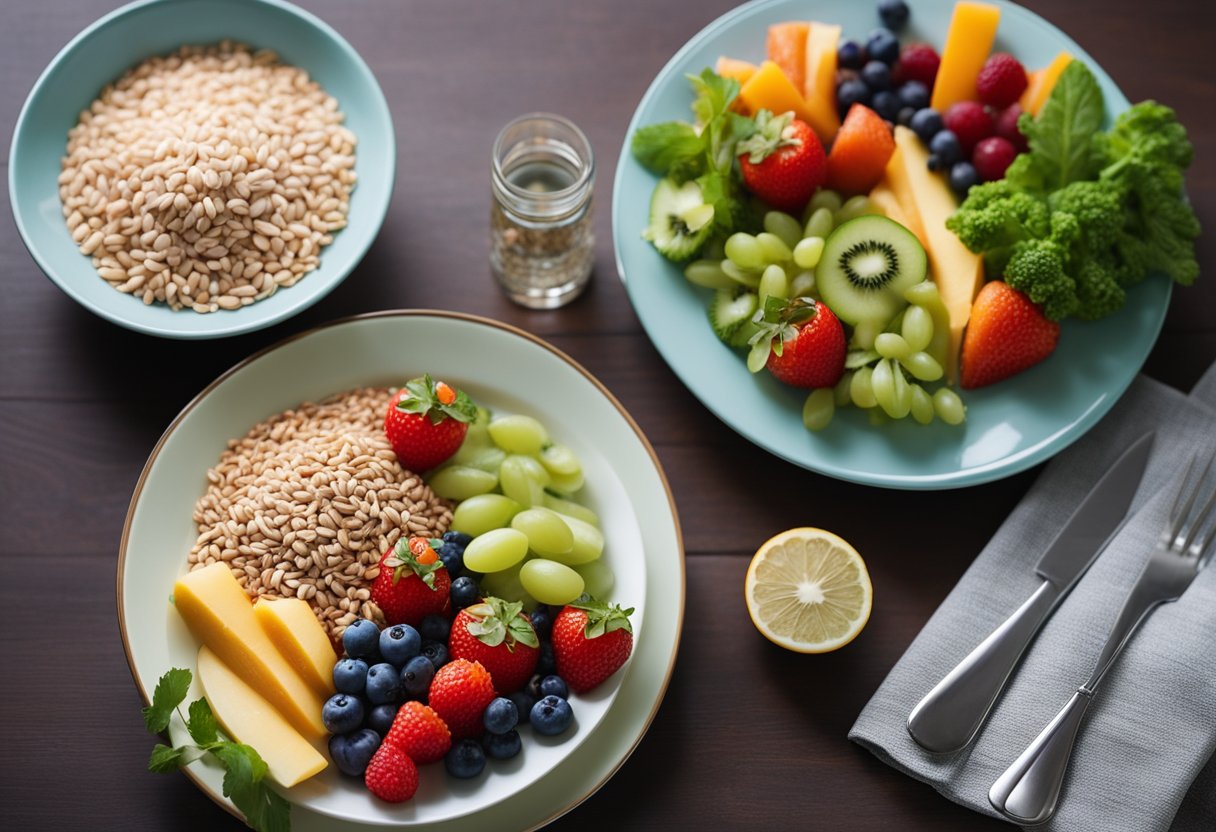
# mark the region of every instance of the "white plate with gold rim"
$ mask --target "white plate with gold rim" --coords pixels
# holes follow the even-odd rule
[[[669,680],[682,622],[684,583],[682,543],[673,500],[654,452],[632,419],[598,381],[564,354],[522,331],[485,319],[445,312],[403,311],[360,315],[295,336],[240,363],[205,389],[171,424],[151,454],[132,497],[120,549],[117,582],[120,627],[133,677],[146,700],[160,675],[171,666],[194,668],[197,645],[169,603],[169,594],[196,534],[190,512],[206,486],[205,474],[231,438],[241,436],[256,423],[287,408],[362,385],[393,385],[427,371],[441,376],[492,409],[534,414],[579,455],[587,474],[587,503],[601,515],[608,542],[604,555],[618,578],[612,599],[634,607],[635,651],[629,663],[601,689],[573,699],[577,725],[560,743],[525,735],[524,752],[513,761],[492,762],[478,779],[463,783],[446,777],[440,765],[423,767],[419,792],[411,802],[394,807],[374,799],[357,780],[340,776],[334,768],[284,793],[292,803],[294,830],[426,825],[428,829],[527,828],[545,823],[587,798],[625,761],[650,724]],[[188,773],[209,796],[231,811],[220,790],[221,770],[195,762]],[[174,742],[188,741],[183,727],[175,722],[169,731]]]

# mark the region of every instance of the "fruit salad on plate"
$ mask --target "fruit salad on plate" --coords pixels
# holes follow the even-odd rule
[[[985,2],[958,2],[939,44],[899,41],[912,12],[903,0],[882,0],[877,9],[882,24],[863,38],[827,21],[783,21],[768,26],[762,63],[723,54],[713,67],[691,76],[693,120],[644,125],[630,138],[633,156],[657,177],[643,235],[667,259],[682,264],[686,280],[709,291],[707,320],[719,339],[745,356],[747,369],[809,391],[801,414],[808,429],[822,430],[841,406],[862,408],[876,425],[894,419],[961,424],[967,415],[960,391],[996,384],[1051,357],[1068,318],[1094,321],[1122,308],[1127,287],[1155,274],[1187,286],[1198,276],[1193,243],[1200,229],[1182,189],[1194,149],[1170,108],[1148,100],[1119,115],[1108,129],[1103,93],[1088,66],[1063,51],[1045,67],[1027,69],[1015,55],[994,51],[1001,8]]]

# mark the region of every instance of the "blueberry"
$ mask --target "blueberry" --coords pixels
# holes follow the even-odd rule
[[[400,678],[401,687],[406,697],[412,699],[421,699],[427,692],[437,668],[427,655],[419,655],[410,659],[401,671]]]
[[[402,692],[401,687],[400,672],[390,663],[379,663],[369,668],[367,676],[366,697],[370,704],[375,705],[396,703],[400,701]]]
[[[554,675],[547,675],[540,681],[539,690],[542,696],[556,696],[563,699],[569,699],[569,692],[567,684],[560,676]]]
[[[446,540],[437,551],[437,553],[449,575],[454,578],[462,574],[464,568],[463,559],[463,548],[454,543]]]
[[[507,698],[514,702],[516,706],[520,725],[529,723],[531,709],[536,702],[536,698],[525,690],[521,690],[510,694]]]
[[[519,712],[515,702],[508,698],[499,696],[490,701],[483,712],[483,723],[486,730],[492,734],[503,734],[513,729],[518,724]]]
[[[847,69],[860,69],[866,61],[866,52],[863,46],[854,40],[845,40],[839,45],[838,52],[838,66]]]
[[[374,663],[378,660],[380,631],[375,623],[367,619],[358,619],[347,627],[343,634],[342,640],[345,651],[348,657],[367,660],[369,664]]]
[[[868,104],[871,97],[871,91],[864,81],[857,79],[853,80],[847,80],[840,84],[837,90],[837,102],[839,111],[843,116],[855,103]]]
[[[545,639],[550,635],[552,628],[553,618],[548,608],[539,605],[538,608],[531,613],[530,620],[534,630],[539,638]]]
[[[432,641],[447,641],[450,631],[450,622],[445,616],[437,614],[429,614],[421,620],[418,630],[423,640]]]
[[[479,600],[480,591],[476,582],[470,576],[461,576],[451,582],[450,591],[451,604],[454,610],[459,610],[469,606]]]
[[[961,197],[965,197],[971,186],[979,184],[980,178],[976,168],[968,161],[959,161],[951,166],[949,174],[949,182],[953,190]]]
[[[540,646],[537,664],[534,672],[544,675],[551,673],[555,670],[555,658],[552,644],[547,640],[543,640]]]
[[[917,111],[911,122],[912,129],[924,143],[928,144],[934,136],[944,128],[944,122],[940,113],[935,110],[926,107]]]
[[[333,679],[335,688],[338,692],[355,695],[361,695],[365,689],[368,666],[366,662],[360,659],[345,658],[338,661],[335,665],[333,671]]]
[[[941,171],[945,166],[942,161],[940,156],[936,154],[929,154],[927,158],[926,165],[929,170],[935,172]]]
[[[510,730],[501,734],[486,734],[483,739],[483,746],[486,754],[491,758],[503,760],[512,758],[519,754],[522,748],[522,744],[519,733],[515,730]]]
[[[943,129],[935,134],[929,143],[929,151],[938,157],[943,167],[949,166],[962,158],[961,146],[956,134],[949,130]]]
[[[880,0],[878,7],[878,13],[885,26],[894,31],[900,31],[908,22],[910,14],[909,9],[904,0]]]
[[[448,662],[448,651],[446,646],[443,642],[435,641],[425,641],[422,646],[421,655],[429,659],[433,666],[437,670]]]
[[[540,683],[545,676],[540,673],[534,673],[523,690],[535,700],[539,700],[543,696],[540,692]]]
[[[374,706],[367,713],[365,721],[366,726],[376,732],[382,737],[386,735],[394,722],[399,706],[395,704],[388,703]]]
[[[866,42],[866,50],[870,59],[880,61],[889,66],[893,65],[898,59],[900,50],[899,42],[893,32],[884,28],[879,28],[872,31],[869,35]]]
[[[473,537],[463,532],[455,531],[447,531],[442,536],[442,541],[452,543],[458,546],[462,551],[472,540]]]
[[[916,110],[910,107],[902,107],[897,114],[896,123],[903,126],[910,126],[912,118],[915,114]]]
[[[873,92],[890,89],[891,85],[891,76],[890,69],[886,64],[876,60],[871,60],[863,66],[860,77]]]
[[[888,121],[893,122],[897,119],[900,108],[900,102],[897,94],[889,90],[882,90],[874,94],[871,104],[872,109],[880,116]]]
[[[461,779],[471,779],[481,773],[485,766],[486,759],[485,754],[481,746],[475,739],[463,739],[453,745],[444,758],[445,768],[451,776]]]
[[[418,655],[421,647],[421,636],[415,628],[407,624],[399,624],[387,628],[380,633],[379,648],[384,661],[400,668],[410,659]]]
[[[554,736],[562,733],[567,730],[573,720],[573,713],[570,705],[567,700],[549,694],[536,702],[530,713],[530,722],[534,731],[543,735]]]
[[[917,110],[928,107],[930,100],[930,92],[927,86],[920,81],[910,80],[901,85],[898,90],[899,97],[903,106],[913,108]]]
[[[381,738],[374,730],[362,729],[353,732],[334,736],[329,740],[329,750],[331,758],[342,773],[355,777],[362,777],[371,758],[379,747]]]
[[[322,710],[322,720],[327,730],[332,734],[346,734],[359,728],[363,721],[365,711],[363,703],[358,697],[338,692],[324,703]]]

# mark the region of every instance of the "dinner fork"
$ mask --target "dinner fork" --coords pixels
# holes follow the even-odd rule
[[[1021,824],[1034,825],[1050,820],[1056,809],[1062,784],[1081,722],[1103,678],[1139,626],[1158,605],[1178,599],[1211,557],[1210,546],[1216,534],[1216,525],[1207,523],[1216,503],[1216,484],[1209,485],[1210,496],[1201,497],[1216,451],[1207,460],[1194,484],[1188,484],[1199,457],[1193,457],[1183,473],[1164,531],[1128,595],[1102,649],[1090,679],[1077,689],[1067,704],[1007,770],[993,783],[988,796],[993,806],[1005,816]]]

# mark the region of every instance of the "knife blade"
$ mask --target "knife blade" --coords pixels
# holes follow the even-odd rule
[[[979,730],[1028,645],[1047,618],[1122,525],[1150,458],[1154,435],[1151,431],[1137,439],[1091,489],[1037,562],[1033,570],[1044,581],[1032,595],[931,690],[911,711],[906,727],[914,740],[927,750],[939,753],[955,752],[969,744]]]

